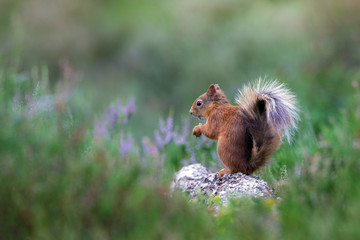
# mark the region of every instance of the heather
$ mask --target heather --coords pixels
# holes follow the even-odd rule
[[[115,1],[61,1],[49,3],[41,0],[19,1],[4,1],[0,5],[0,239],[291,239],[359,239],[360,189],[360,97],[358,3],[354,1],[183,1],[179,2]],[[277,199],[234,199],[215,215],[211,206],[218,203],[218,199],[202,197],[190,201],[185,194],[168,191],[173,174],[183,166],[199,162],[214,172],[223,167],[216,156],[216,143],[203,137],[196,139],[191,135],[192,128],[200,122],[188,114],[191,103],[212,83],[218,83],[233,104],[238,87],[261,76],[278,79],[296,94],[301,112],[301,121],[291,143],[284,141],[267,166],[253,174],[270,183],[274,189]]]

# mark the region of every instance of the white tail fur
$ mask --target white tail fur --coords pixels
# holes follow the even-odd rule
[[[283,83],[280,83],[276,80],[267,80],[259,78],[254,84],[250,84],[243,87],[243,89],[239,90],[239,93],[235,100],[239,106],[248,111],[252,113],[252,109],[256,106],[256,101],[260,98],[264,98],[267,102],[267,117],[278,132],[282,136],[284,135],[290,143],[295,130],[297,129],[297,123],[299,119],[298,109],[295,95],[288,89],[287,89]]]

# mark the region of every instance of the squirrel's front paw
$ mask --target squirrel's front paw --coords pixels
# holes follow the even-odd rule
[[[201,135],[201,130],[199,126],[195,126],[193,129],[193,130],[192,134],[197,137],[200,137]]]

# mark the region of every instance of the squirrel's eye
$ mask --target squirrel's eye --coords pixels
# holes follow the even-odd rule
[[[203,105],[202,104],[202,102],[201,101],[197,101],[196,105],[199,106]]]

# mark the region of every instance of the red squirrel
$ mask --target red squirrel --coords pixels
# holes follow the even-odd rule
[[[297,127],[297,123],[299,119],[298,110],[295,97],[292,92],[276,81],[264,81],[259,79],[255,84],[246,86],[240,91],[236,99],[238,106],[231,105],[225,95],[220,88],[218,84],[211,84],[206,92],[198,97],[194,102],[190,110],[190,114],[202,120],[206,120],[205,124],[200,124],[194,127],[192,134],[198,138],[202,133],[208,138],[217,141],[217,151],[220,159],[224,165],[224,169],[217,172],[220,179],[225,173],[232,173],[241,172],[245,174],[250,174],[257,170],[265,164],[269,155],[273,153],[278,147],[284,135],[290,143],[293,132]]]

